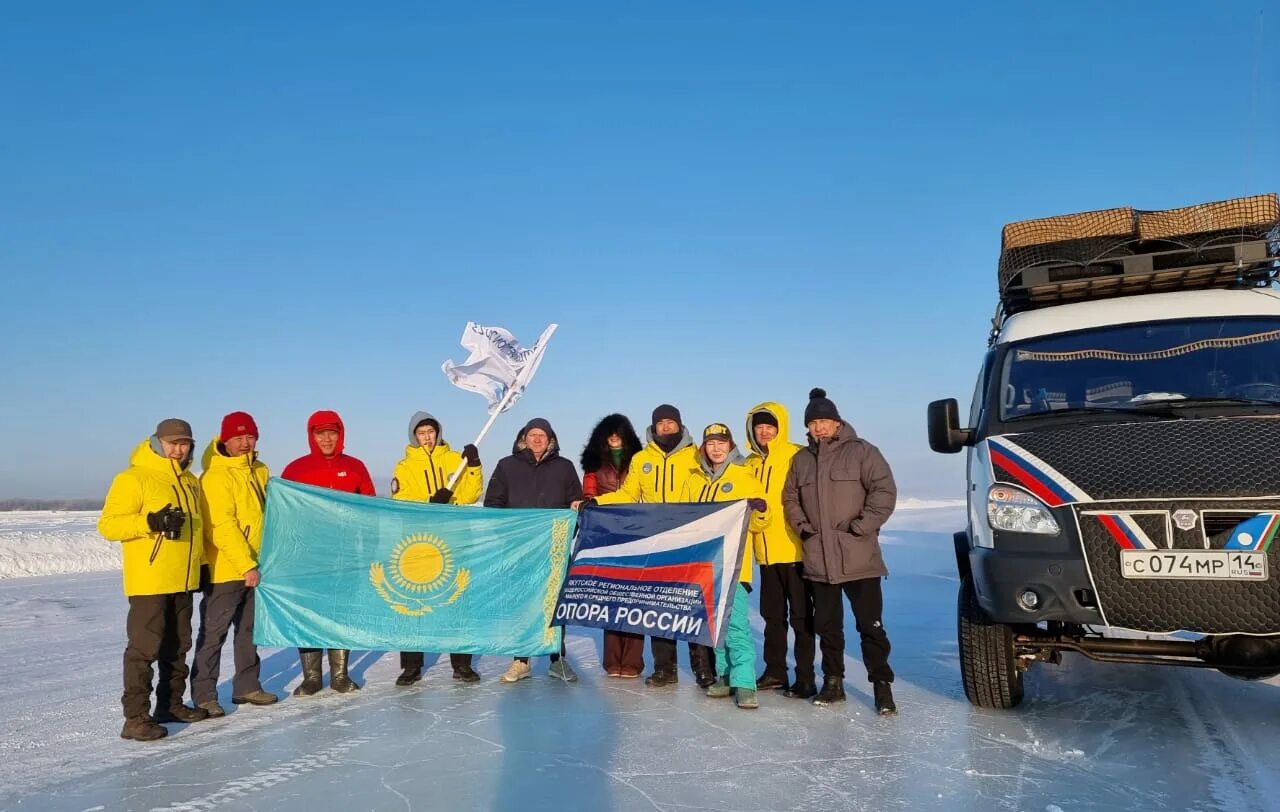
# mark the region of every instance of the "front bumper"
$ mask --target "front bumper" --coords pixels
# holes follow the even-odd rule
[[[1082,556],[1066,551],[1017,551],[977,548],[969,550],[969,562],[979,604],[997,622],[1009,624],[1023,624],[1053,621],[1097,626],[1103,622]],[[1029,588],[1039,596],[1039,605],[1032,610],[1019,601],[1019,596]]]

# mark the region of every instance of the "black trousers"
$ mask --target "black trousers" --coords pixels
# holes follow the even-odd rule
[[[151,709],[151,683],[152,663],[157,663],[156,708],[161,711],[182,704],[189,672],[185,658],[191,646],[192,593],[182,592],[159,595],[133,596],[128,597],[130,606],[126,622],[127,644],[123,657],[123,685],[122,704],[125,719],[137,719],[147,717]]]
[[[217,684],[219,679],[221,652],[231,626],[235,626],[233,645],[235,673],[232,682],[232,697],[239,697],[261,690],[260,677],[260,660],[253,639],[255,590],[245,586],[243,580],[224,583],[206,584],[202,591],[203,596],[200,606],[200,624],[191,674],[192,698],[196,704],[217,699]]]
[[[797,682],[813,683],[816,646],[814,628],[814,612],[812,595],[808,583],[802,578],[800,563],[760,565],[760,611],[764,621],[764,675],[787,681],[787,649],[788,627],[794,632],[795,673]]]
[[[842,594],[847,597],[852,608],[861,642],[861,651],[869,682],[892,682],[895,676],[889,665],[890,642],[882,623],[883,598],[880,578],[876,577],[837,584],[811,582],[814,602],[816,632],[820,639],[823,677],[844,677],[844,611]]]
[[[400,664],[402,669],[416,668],[421,669],[425,662],[425,655],[421,652],[400,652]],[[473,654],[449,654],[451,667],[456,671],[464,667],[471,668],[473,660]]]
[[[650,637],[650,646],[654,671],[666,671],[675,672],[678,666],[676,641],[666,638]],[[688,643],[689,657],[691,669],[697,674],[705,671],[710,673],[714,676],[716,669],[714,649],[709,647],[693,643]]]

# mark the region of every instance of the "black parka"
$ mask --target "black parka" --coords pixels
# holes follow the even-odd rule
[[[533,418],[521,429],[513,446],[513,453],[498,462],[489,482],[484,499],[484,507],[529,508],[568,508],[572,502],[582,499],[582,485],[574,464],[559,455],[557,437],[549,422],[542,418]],[[550,441],[548,449],[539,462],[525,446],[525,436],[532,428],[541,428],[548,436]]]

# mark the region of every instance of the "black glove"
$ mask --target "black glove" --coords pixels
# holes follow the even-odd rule
[[[445,504],[449,503],[454,493],[448,487],[442,487],[435,492],[429,499],[429,502],[439,504]]]
[[[762,513],[766,511],[768,506],[766,501],[761,498],[752,498],[747,500],[749,508],[753,511]]]
[[[461,455],[466,461],[468,467],[478,467],[481,463],[477,447],[473,444],[467,444],[462,448]]]
[[[582,499],[578,507],[579,514],[587,508],[595,506],[598,504],[595,497],[589,497]]]
[[[166,505],[166,507],[158,511],[147,514],[148,527],[152,532],[163,533],[166,538],[172,540],[179,539],[186,517],[184,512],[180,509],[171,505]]]

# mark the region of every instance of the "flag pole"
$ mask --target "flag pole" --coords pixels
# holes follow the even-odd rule
[[[512,386],[499,404],[498,408],[491,414],[472,444],[478,447],[492,426],[515,392],[515,388]],[[465,459],[462,465],[452,474],[446,486],[451,492],[456,484],[468,466]]]
[[[498,417],[508,406],[513,397],[522,392],[527,381],[523,370],[515,383],[507,389],[506,393],[481,429],[473,443],[477,448],[480,444]],[[467,467],[466,460],[451,476],[446,486],[451,492]],[[551,325],[545,335],[545,341],[539,346],[539,352],[545,352],[546,345],[554,333],[556,325]]]

